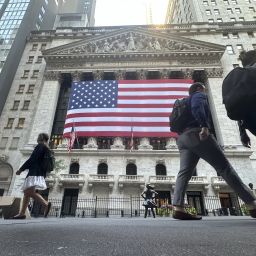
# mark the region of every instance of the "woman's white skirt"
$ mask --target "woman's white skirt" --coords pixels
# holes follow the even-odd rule
[[[35,187],[35,189],[40,190],[45,190],[47,187],[45,180],[43,176],[28,176],[25,180],[23,184],[21,189],[24,191],[25,190],[32,187]]]

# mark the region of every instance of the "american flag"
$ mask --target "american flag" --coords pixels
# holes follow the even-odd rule
[[[131,130],[134,137],[173,137],[177,135],[170,132],[169,122],[169,118],[174,102],[178,98],[182,98],[188,96],[188,90],[193,81],[182,79],[174,79],[170,80],[101,80],[73,82],[71,92],[64,130],[64,137],[69,137],[74,125],[78,137],[104,136],[105,137],[131,137]]]

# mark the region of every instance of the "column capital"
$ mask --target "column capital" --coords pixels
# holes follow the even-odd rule
[[[71,72],[72,80],[73,81],[81,81],[82,76],[82,72],[78,71],[73,71],[75,72]]]
[[[57,81],[61,81],[62,77],[61,76],[61,72],[57,71],[45,71],[44,76],[45,80],[54,81],[59,80]]]

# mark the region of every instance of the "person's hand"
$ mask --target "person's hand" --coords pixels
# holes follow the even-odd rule
[[[202,141],[206,140],[209,136],[209,131],[208,127],[202,127],[201,132],[200,130],[199,137],[201,141]]]
[[[16,175],[20,175],[21,173],[21,171],[19,169],[17,172],[16,170]]]
[[[244,146],[250,148],[251,148],[251,144],[250,139],[246,132],[245,132],[240,136],[241,140],[241,141],[243,145]]]

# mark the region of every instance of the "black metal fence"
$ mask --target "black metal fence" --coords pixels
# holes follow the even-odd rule
[[[134,197],[106,198],[96,196],[95,198],[68,198],[60,199],[52,198],[48,200],[53,204],[49,213],[49,217],[79,217],[83,218],[87,217],[91,217],[95,218],[100,217],[109,217],[113,216],[126,217],[138,217],[144,215],[143,199],[140,197]],[[206,216],[243,215],[247,215],[246,207],[244,205],[241,200],[236,197],[230,199],[230,204],[226,208],[222,205],[219,197],[211,196],[204,197],[201,205],[197,204],[193,205],[186,204],[186,208],[193,213],[199,213]],[[170,216],[171,212],[171,205],[160,205],[159,201],[157,201],[158,207],[156,210],[157,215],[162,216]],[[43,207],[35,202],[31,207],[31,215],[35,217],[39,217],[43,215]],[[167,202],[170,200],[160,200]]]

